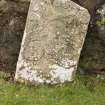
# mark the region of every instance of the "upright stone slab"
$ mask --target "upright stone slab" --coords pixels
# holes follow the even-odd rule
[[[32,0],[31,3],[27,20],[26,26],[22,43],[21,48],[19,59],[17,65],[17,67],[15,79],[18,81],[25,82],[23,81],[28,81],[35,84],[40,84],[45,83],[52,84],[63,83],[66,81],[72,81],[76,70],[81,50],[86,34],[90,16],[87,10],[81,7],[70,0]]]

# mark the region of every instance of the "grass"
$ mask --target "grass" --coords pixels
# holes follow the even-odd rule
[[[22,85],[24,84],[13,83],[7,82],[2,79],[0,79],[0,105],[105,105],[105,83],[104,79],[102,80],[96,78],[90,77],[77,77],[75,81],[72,83],[67,83],[61,86],[41,86],[37,87]]]

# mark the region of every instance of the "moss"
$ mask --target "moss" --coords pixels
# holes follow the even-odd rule
[[[97,21],[97,25],[105,25],[105,16],[104,16],[100,18],[101,19]]]

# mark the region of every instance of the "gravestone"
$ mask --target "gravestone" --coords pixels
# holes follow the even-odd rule
[[[17,64],[17,68],[15,78],[16,81],[25,82],[30,82],[33,84],[41,84],[45,83],[50,84],[54,84],[63,83],[67,81],[72,81],[76,71],[79,58],[86,34],[88,25],[89,24],[90,16],[87,10],[81,7],[75,3],[70,0],[52,0],[54,1],[48,0],[32,0],[31,2],[29,11],[27,19],[26,26],[24,33],[23,40],[21,45],[21,49],[19,57]]]

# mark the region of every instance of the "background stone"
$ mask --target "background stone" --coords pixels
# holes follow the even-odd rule
[[[11,71],[15,71],[16,65],[17,60],[20,48],[20,46],[22,38],[25,25],[27,14],[28,9],[29,5],[29,2],[25,2],[5,0],[1,0],[0,3],[0,71],[7,71],[5,72]]]
[[[84,46],[82,52],[80,60],[80,62],[79,66],[84,70],[84,69],[88,71],[89,70],[90,72],[90,70],[94,71],[101,70],[99,71],[104,70],[105,70],[105,5],[101,6],[96,12],[96,15],[95,13],[93,24],[92,22],[93,26],[92,27],[90,26],[88,31]]]

